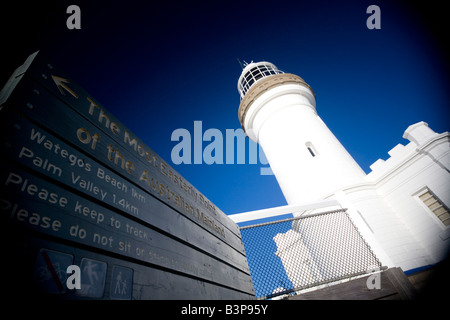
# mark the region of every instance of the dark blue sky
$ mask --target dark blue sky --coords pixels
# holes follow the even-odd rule
[[[3,41],[2,50],[7,52],[0,65],[3,84],[14,69],[32,52],[41,49],[60,67],[161,156],[171,164],[171,151],[177,142],[170,141],[172,132],[181,127],[193,133],[194,121],[202,121],[203,129],[217,128],[225,135],[225,130],[240,128],[237,112],[240,101],[236,86],[241,70],[236,58],[248,61],[268,60],[284,71],[299,75],[313,88],[317,97],[317,111],[323,120],[366,172],[370,171],[369,166],[379,158],[387,159],[389,150],[399,143],[408,143],[401,136],[408,126],[422,120],[439,133],[449,130],[448,64],[445,38],[439,31],[445,24],[443,2],[428,1],[426,7],[399,1],[173,1],[157,2],[128,0],[124,1],[51,1],[32,3],[18,1],[1,9]],[[227,214],[242,212],[286,204],[274,176],[260,176],[260,165],[251,164],[193,165],[174,165],[174,168]],[[77,3],[81,9],[81,30],[67,30],[66,25],[66,7]],[[367,6],[377,4],[381,10],[381,30],[370,30],[366,28]]]

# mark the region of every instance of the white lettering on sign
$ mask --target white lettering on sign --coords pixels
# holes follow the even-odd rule
[[[18,186],[20,191],[27,193],[32,196],[36,197],[52,204],[56,204],[63,208],[67,205],[68,201],[66,197],[63,197],[54,192],[49,192],[47,189],[39,187],[37,185],[29,183],[29,179],[23,179],[23,177],[16,173],[10,172],[5,182],[5,185],[8,186],[14,185]]]
[[[48,229],[57,232],[61,229],[62,225],[62,221],[34,212],[30,212],[26,209],[18,207],[20,206],[16,203],[12,203],[8,200],[4,199],[0,199],[0,210],[9,211],[9,215],[11,219],[15,219],[20,222],[27,223],[34,226],[39,227],[45,230]]]
[[[88,180],[81,179],[81,175],[76,175],[73,171],[71,175],[72,179],[72,183],[79,186],[81,188],[94,194],[95,195],[100,195],[102,200],[104,200],[108,192],[104,190],[95,185],[92,181]]]
[[[44,134],[38,130],[33,129],[32,127],[30,135],[30,140],[36,142],[37,144],[42,146],[46,149],[59,156],[63,159],[67,159],[72,167],[83,168],[85,171],[90,172],[93,166],[85,160],[69,152],[67,149],[61,148],[61,146],[50,139]],[[23,147],[19,155],[19,158],[23,157],[28,158],[34,158],[34,152],[27,148]],[[61,176],[61,169],[57,170],[48,165],[46,170],[50,172],[50,168],[52,168],[54,174]],[[40,163],[33,163],[37,166]]]

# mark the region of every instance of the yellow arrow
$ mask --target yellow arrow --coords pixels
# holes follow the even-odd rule
[[[51,75],[52,78],[59,90],[62,95],[65,95],[64,90],[62,89],[64,89],[77,99],[78,98],[78,94],[77,94],[65,84],[70,84],[70,81],[64,78],[59,77]]]

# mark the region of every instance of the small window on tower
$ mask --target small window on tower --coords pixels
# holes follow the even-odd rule
[[[304,145],[306,145],[306,147],[313,158],[314,157],[318,155],[318,154],[316,150],[312,144],[311,142],[308,142]]]

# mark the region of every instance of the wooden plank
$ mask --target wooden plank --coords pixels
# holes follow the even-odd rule
[[[386,276],[396,289],[401,299],[406,300],[413,299],[417,297],[417,291],[404,273],[401,268],[391,268],[385,271]]]
[[[183,196],[181,189],[173,186],[170,180],[154,167],[155,176],[151,176],[150,171],[151,166],[145,164],[141,161],[136,160],[136,156],[131,153],[126,149],[118,148],[118,144],[107,135],[100,135],[97,129],[80,115],[71,109],[62,107],[60,102],[44,89],[37,87],[31,83],[23,82],[20,92],[7,102],[13,103],[15,112],[21,112],[41,124],[55,135],[75,145],[86,154],[90,155],[112,171],[132,182],[171,207],[204,229],[243,253],[244,249],[240,237],[220,222],[225,219],[235,225],[227,216],[209,214],[197,203]],[[36,95],[36,87],[39,93]]]
[[[36,177],[22,170],[2,164],[0,179],[1,183],[0,188],[1,193],[0,202],[4,217],[8,216],[13,222],[27,229],[31,229],[43,233],[98,249],[109,251],[123,256],[150,263],[213,282],[230,286],[244,292],[252,292],[253,287],[249,276],[235,268],[178,241],[114,212],[56,186],[42,179]]]
[[[2,105],[6,102],[11,94],[14,90],[16,86],[20,81],[24,74],[27,70],[35,58],[38,53],[39,52],[34,52],[36,53],[31,54],[24,63],[15,70],[4,86],[0,92],[0,110],[2,109]]]
[[[7,117],[5,113],[1,123],[0,136],[8,146],[5,150],[5,156],[27,167],[62,183],[121,211],[125,215],[129,215],[154,226],[231,264],[235,266],[244,272],[249,273],[248,265],[242,249],[236,250],[220,240],[214,234],[206,233],[199,224],[195,224],[185,217],[156,199],[141,188],[134,185],[126,179],[106,168],[96,161],[87,156],[35,125],[17,115],[12,114]],[[16,131],[18,134],[7,134]],[[110,183],[114,181],[115,187]],[[109,177],[109,183],[105,178]],[[67,155],[63,159],[62,155]],[[101,171],[101,176],[97,173]]]

